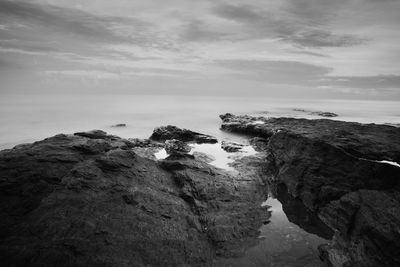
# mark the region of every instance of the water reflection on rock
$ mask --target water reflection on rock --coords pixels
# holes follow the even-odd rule
[[[297,199],[295,199],[288,194],[285,187],[282,186],[278,187],[272,187],[273,191],[269,195],[267,199],[262,205],[267,206],[271,213],[271,217],[269,223],[263,225],[260,229],[259,242],[253,247],[247,250],[244,256],[239,258],[219,258],[216,262],[215,266],[316,266],[325,266],[323,262],[319,259],[318,246],[327,242],[332,237],[333,233],[316,215],[311,212]]]

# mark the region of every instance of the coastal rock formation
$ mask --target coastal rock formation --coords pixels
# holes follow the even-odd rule
[[[121,123],[113,125],[110,127],[121,128],[119,127],[124,127],[128,126],[124,123]]]
[[[231,114],[221,115],[222,129],[268,140],[267,150],[269,154],[268,169],[268,181],[276,185],[283,184],[292,197],[299,200],[311,211],[315,212],[336,234],[331,244],[321,247],[322,256],[333,266],[400,266],[400,216],[400,204],[399,200],[400,188],[400,169],[396,164],[400,159],[400,129],[386,125],[364,124],[326,120],[313,120],[286,118],[255,118],[248,116],[235,116]]]
[[[257,242],[258,229],[270,214],[260,205],[264,197],[264,187],[260,182],[258,166],[242,167],[242,174],[232,176],[187,154],[175,154],[162,161],[151,160],[136,153],[135,149],[153,148],[158,145],[150,141],[133,139],[129,141],[97,130],[89,132],[82,132],[71,135],[60,134],[35,143],[22,145],[0,152],[0,263],[5,266],[211,266],[215,255],[235,255],[243,253],[245,247]],[[236,162],[238,168],[246,163]]]
[[[308,113],[310,115],[314,115],[318,116],[331,118],[333,117],[337,117],[338,115],[336,113],[330,112],[317,111],[313,111],[302,109],[301,109],[296,108],[292,110],[294,111]]]
[[[174,139],[170,140],[167,140],[165,143],[165,149],[168,154],[181,153],[189,153],[191,149],[191,148],[189,145],[182,141]]]
[[[211,136],[191,131],[192,130],[182,129],[175,126],[167,125],[169,126],[164,126],[156,128],[150,138],[152,140],[156,141],[163,142],[167,140],[176,139],[185,142],[194,142],[199,144],[206,143],[217,143],[218,141],[217,139]]]
[[[226,151],[229,152],[237,152],[241,150],[244,146],[244,145],[236,143],[224,141],[222,141],[221,144],[221,148]]]

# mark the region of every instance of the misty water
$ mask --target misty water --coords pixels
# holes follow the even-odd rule
[[[310,100],[243,97],[234,97],[174,96],[134,95],[16,95],[0,99],[0,149],[9,148],[17,144],[39,140],[60,133],[70,133],[87,130],[100,129],[112,134],[127,138],[134,137],[144,138],[149,137],[155,127],[169,124],[190,129],[215,136],[234,140],[241,137],[230,135],[219,130],[220,123],[219,114],[230,112],[236,114],[246,114],[268,116],[283,116],[313,118],[322,118],[315,115],[308,115],[309,111],[324,111],[337,113],[339,116],[333,119],[369,123],[400,123],[400,103],[393,101]],[[118,123],[126,123],[127,127],[116,128],[111,126]],[[306,112],[292,110],[303,108]]]

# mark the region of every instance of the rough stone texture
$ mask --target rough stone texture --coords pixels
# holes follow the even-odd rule
[[[99,131],[77,133],[73,135],[59,135],[31,144],[22,145],[0,152],[0,263],[5,266],[210,266],[216,254],[229,256],[243,253],[245,247],[257,242],[258,229],[270,214],[260,206],[264,196],[259,165],[242,166],[243,173],[233,177],[205,163],[195,160],[193,156],[176,154],[163,161],[150,160],[135,153],[135,143]],[[141,145],[152,147],[147,141],[136,143]],[[238,162],[236,166],[248,165]]]
[[[221,144],[221,148],[226,151],[229,152],[237,152],[241,150],[244,146],[244,145],[236,143],[224,141],[222,141]]]
[[[171,140],[167,140],[165,143],[165,149],[168,154],[179,153],[188,153],[191,151],[191,147],[187,144],[186,143],[179,140],[173,139]]]
[[[167,125],[169,126],[164,126],[154,129],[153,133],[150,138],[151,139],[157,141],[164,141],[168,140],[175,139],[185,142],[195,142],[200,144],[203,143],[217,143],[218,141],[217,139],[211,136],[191,131],[192,130],[182,129],[175,126]]]
[[[310,115],[315,115],[323,117],[328,117],[333,118],[331,117],[335,117],[339,116],[335,113],[330,112],[316,111],[312,111],[304,109],[296,109],[298,108],[292,110],[294,111],[308,113]]]
[[[235,116],[231,114],[221,115],[222,129],[268,140],[269,164],[267,173],[269,182],[275,184],[284,184],[291,196],[300,200],[308,209],[317,213],[320,218],[336,232],[335,237],[330,245],[321,247],[322,256],[333,266],[400,266],[400,247],[400,205],[399,201],[400,183],[400,168],[389,164],[377,162],[383,160],[400,162],[400,129],[386,125],[364,124],[326,120],[313,120],[286,118],[255,118],[248,116]]]

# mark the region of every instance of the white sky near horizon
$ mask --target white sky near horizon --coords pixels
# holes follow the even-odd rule
[[[318,98],[375,99],[400,100],[400,0],[245,0],[204,0],[200,1],[180,0],[24,0],[16,1],[0,0],[0,95],[35,93],[99,93],[221,95],[228,94],[239,95]]]

